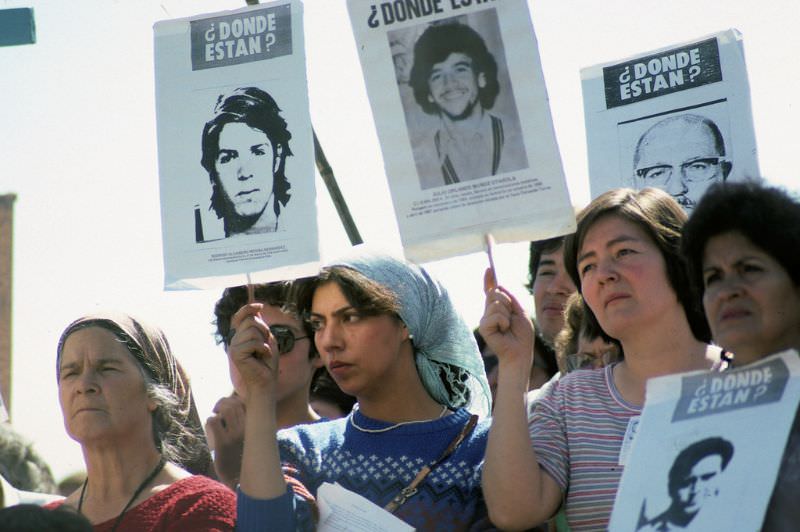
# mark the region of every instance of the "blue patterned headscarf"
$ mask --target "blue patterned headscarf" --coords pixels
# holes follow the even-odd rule
[[[399,315],[413,336],[416,366],[424,386],[430,395],[436,400],[451,407],[462,407],[482,417],[488,416],[491,410],[491,395],[481,356],[473,335],[463,319],[454,307],[445,287],[421,267],[390,256],[357,248],[354,254],[333,262],[327,266],[343,266],[354,270],[395,293],[400,305]]]

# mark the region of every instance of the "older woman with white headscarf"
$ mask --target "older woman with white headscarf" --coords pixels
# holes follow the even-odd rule
[[[360,252],[356,257],[327,266],[297,297],[298,308],[306,314],[315,333],[315,342],[325,365],[342,390],[358,399],[358,407],[346,418],[296,427],[276,434],[275,411],[275,389],[279,367],[275,340],[258,313],[259,304],[245,305],[233,318],[235,332],[228,353],[248,388],[245,446],[238,503],[238,527],[242,530],[256,530],[268,519],[272,530],[312,529],[311,509],[287,488],[286,478],[300,480],[313,495],[323,483],[334,483],[375,503],[374,512],[391,512],[418,530],[463,530],[479,528],[486,518],[479,472],[486,444],[488,423],[477,418],[490,412],[490,394],[483,367],[472,333],[455,311],[445,289],[421,268],[390,257]]]
[[[127,315],[103,314],[79,318],[65,329],[58,344],[56,372],[65,427],[72,438],[81,444],[88,476],[82,487],[65,499],[64,504],[74,507],[91,521],[96,531],[189,530],[216,531],[234,530],[235,494],[225,486],[202,475],[209,470],[210,456],[186,375],[173,355],[162,332]]]

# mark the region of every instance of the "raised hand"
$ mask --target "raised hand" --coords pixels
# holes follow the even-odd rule
[[[238,385],[243,388],[242,392],[246,403],[252,394],[274,394],[277,386],[279,355],[275,338],[270,332],[269,328],[262,318],[259,312],[264,306],[259,303],[251,303],[245,305],[234,314],[231,320],[231,332],[227,352],[233,370],[238,373],[239,381]]]
[[[497,354],[500,365],[505,366],[514,365],[527,377],[533,360],[534,331],[533,326],[524,309],[513,295],[507,290],[501,286],[496,286],[491,269],[487,269],[484,276],[484,290],[486,298],[484,314],[480,322],[479,331],[493,352]]]
[[[214,467],[220,481],[234,489],[238,483],[242,459],[245,419],[245,407],[243,401],[234,393],[229,396],[221,398],[215,405],[213,409],[213,415],[207,419],[205,427],[210,447],[214,452]]]

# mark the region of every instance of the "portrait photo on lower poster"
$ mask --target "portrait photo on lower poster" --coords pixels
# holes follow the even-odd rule
[[[725,486],[725,471],[734,456],[734,446],[732,442],[722,437],[708,437],[692,443],[679,451],[672,463],[666,480],[670,503],[665,509],[657,507],[646,498],[642,503],[636,528],[637,532],[652,532],[690,529],[705,507],[715,504]],[[655,483],[661,481],[655,477]]]
[[[291,187],[287,171],[287,160],[292,154],[290,143],[292,134],[279,104],[267,90],[253,86],[218,91],[202,129],[200,140],[201,154],[199,161],[208,187],[197,187],[207,193],[196,201],[194,217],[196,242],[201,243],[242,235],[273,233],[281,228],[285,218],[281,216],[291,198]]]
[[[629,180],[623,185],[638,189],[649,187],[661,188],[671,194],[689,213],[712,183],[725,181],[733,170],[734,160],[730,139],[730,128],[725,99],[690,107],[683,108],[618,123],[620,167]]]
[[[421,188],[427,189],[529,168],[496,10],[492,8],[387,32],[400,95]]]

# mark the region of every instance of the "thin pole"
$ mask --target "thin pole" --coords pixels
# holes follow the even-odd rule
[[[312,127],[315,157],[317,168],[325,184],[350,241],[352,245],[361,244],[363,241],[348,208],[339,188],[331,167],[327,160],[316,135]]]

